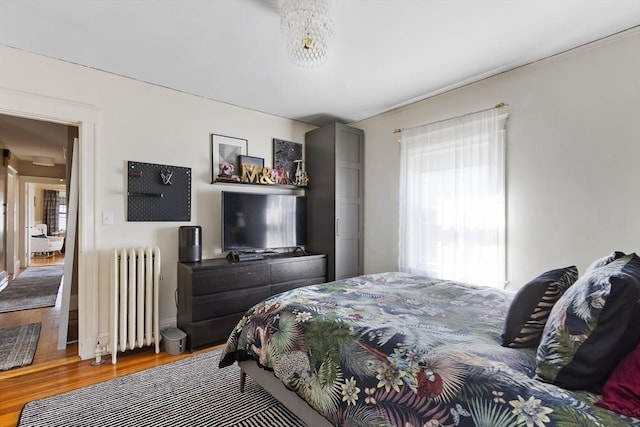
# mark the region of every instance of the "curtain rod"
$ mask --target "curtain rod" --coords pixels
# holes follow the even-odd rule
[[[455,117],[457,118],[460,117],[464,117],[469,115],[478,113],[491,110],[494,109],[506,107],[509,105],[503,102],[501,102],[497,104],[492,108],[489,108],[482,110],[465,114],[460,116]],[[445,119],[441,120],[417,126],[416,127],[424,126],[433,124],[441,122],[447,120],[451,120],[449,119]],[[392,134],[397,134],[402,132],[402,129],[395,129]]]

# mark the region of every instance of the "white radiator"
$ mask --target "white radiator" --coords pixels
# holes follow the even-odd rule
[[[149,248],[125,248],[113,250],[111,279],[112,285],[111,308],[112,317],[111,322],[111,345],[112,363],[116,364],[117,352],[129,350],[155,344],[155,352],[159,353],[160,336],[159,327],[158,300],[158,291],[161,260],[159,247]]]

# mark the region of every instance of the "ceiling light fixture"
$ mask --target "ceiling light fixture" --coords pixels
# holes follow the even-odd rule
[[[281,30],[291,61],[296,65],[304,67],[316,66],[324,63],[327,57],[327,41],[333,31],[333,22],[330,15],[330,9],[328,0],[285,0],[281,9]]]
[[[44,166],[51,167],[55,165],[54,159],[50,157],[36,156],[34,156],[32,162],[33,165]]]

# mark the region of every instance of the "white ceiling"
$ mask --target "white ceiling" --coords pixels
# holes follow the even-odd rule
[[[49,157],[53,159],[55,164],[66,164],[66,154],[64,150],[67,144],[68,138],[68,127],[65,125],[0,114],[0,141],[11,151],[11,155],[16,157],[21,160],[31,162],[35,156]]]
[[[0,0],[0,44],[60,59],[250,109],[318,125],[337,120],[347,123],[368,118],[392,109],[640,25],[640,0],[335,0],[331,2],[335,31],[329,42],[329,57],[326,63],[316,68],[300,68],[290,63],[280,33],[279,0]]]

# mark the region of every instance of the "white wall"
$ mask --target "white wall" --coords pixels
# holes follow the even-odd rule
[[[518,288],[539,273],[554,268],[575,264],[582,271],[596,258],[615,250],[640,252],[640,29],[637,28],[590,45],[517,69],[352,125],[365,130],[365,272],[397,270],[399,145],[393,129],[407,128],[491,107],[500,102],[509,103],[508,142],[508,275],[511,289]]]
[[[303,143],[305,132],[315,127],[306,124],[241,108],[41,56],[6,47],[0,45],[0,87],[95,106],[99,112],[96,137],[95,165],[87,165],[95,169],[95,241],[100,257],[99,268],[100,312],[86,315],[97,316],[100,332],[108,329],[108,259],[111,249],[124,246],[159,245],[162,255],[162,275],[160,305],[160,317],[163,324],[175,324],[176,311],[174,293],[177,285],[176,266],[178,255],[178,227],[184,225],[201,225],[203,229],[203,258],[220,256],[220,192],[231,187],[211,184],[211,157],[210,134],[216,133],[248,139],[248,155],[265,158],[265,165],[272,165],[272,137]],[[192,189],[191,222],[126,222],[126,164],[128,160],[192,168]],[[101,225],[102,211],[114,212],[114,225]]]

